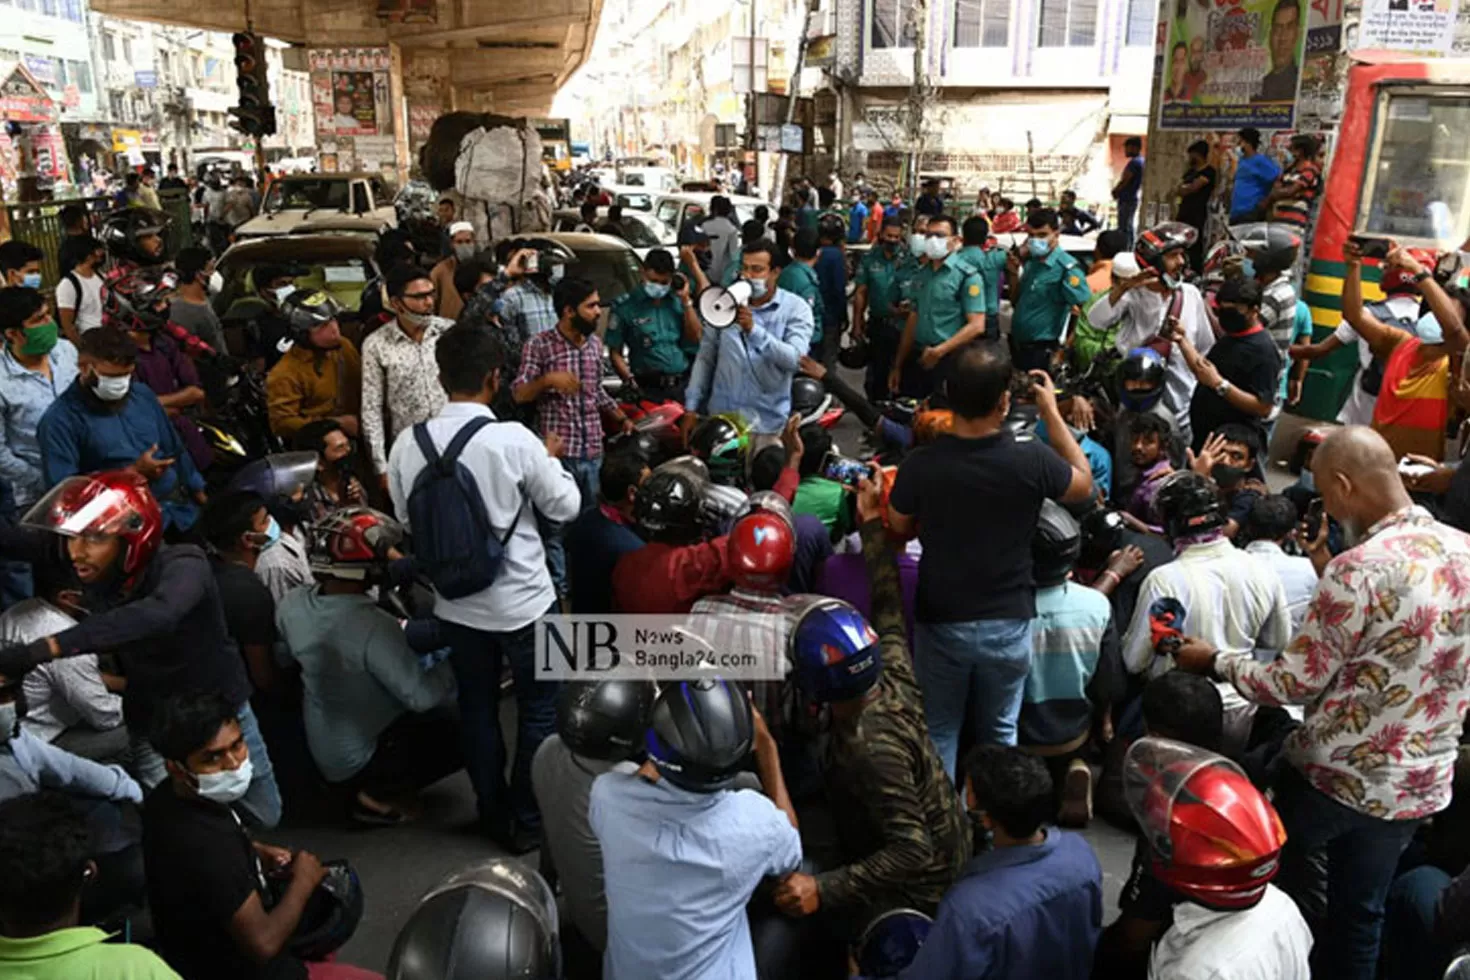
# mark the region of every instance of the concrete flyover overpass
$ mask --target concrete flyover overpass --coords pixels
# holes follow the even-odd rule
[[[92,8],[110,15],[230,32],[247,29],[247,16],[257,32],[307,47],[390,46],[394,51],[394,71],[405,97],[451,109],[490,111],[515,116],[548,115],[555,92],[586,59],[591,50],[603,0],[249,0],[213,0],[207,3],[181,4],[167,0],[92,0]]]

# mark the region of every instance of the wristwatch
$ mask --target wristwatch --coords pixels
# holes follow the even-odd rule
[[[1231,383],[1227,380],[1222,379],[1220,383],[1214,389],[1217,395],[1222,398],[1225,398],[1232,386]]]
[[[1421,269],[1421,271],[1412,277],[1415,283],[1421,283],[1425,280],[1431,277],[1432,273],[1428,270]]]

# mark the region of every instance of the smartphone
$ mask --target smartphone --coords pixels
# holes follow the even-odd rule
[[[1348,239],[1358,246],[1364,258],[1385,259],[1392,245],[1388,239],[1376,237],[1352,235]]]
[[[539,273],[539,253],[533,251],[525,257],[523,265],[525,273],[533,275]]]
[[[671,289],[673,293],[678,294],[682,292],[686,285],[686,279],[684,275],[676,272],[672,278]]]
[[[1434,472],[1435,468],[1431,466],[1412,462],[1406,457],[1399,461],[1398,467],[1398,471],[1401,475],[1412,478],[1422,477]]]
[[[1315,535],[1321,526],[1325,511],[1322,498],[1318,497],[1309,503],[1306,513],[1305,522],[1308,532]]]
[[[872,468],[869,463],[830,452],[824,461],[821,474],[825,478],[842,484],[854,489],[862,479],[872,477]]]

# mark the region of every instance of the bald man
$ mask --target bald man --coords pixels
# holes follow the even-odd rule
[[[1370,428],[1353,426],[1335,430],[1315,453],[1312,470],[1326,510],[1342,527],[1349,549],[1332,559],[1324,554],[1325,527],[1313,543],[1313,558],[1324,571],[1301,631],[1277,661],[1261,665],[1248,656],[1218,653],[1200,640],[1188,639],[1178,653],[1179,667],[1229,680],[1245,698],[1268,705],[1307,705],[1305,723],[1288,737],[1274,801],[1289,836],[1277,883],[1300,901],[1314,889],[1306,859],[1312,852],[1326,852],[1328,908],[1314,948],[1314,975],[1353,980],[1372,980],[1377,960],[1384,903],[1401,852],[1423,820],[1447,806],[1463,715],[1470,704],[1470,614],[1470,536],[1437,522],[1411,500],[1397,472],[1396,456],[1386,440]]]

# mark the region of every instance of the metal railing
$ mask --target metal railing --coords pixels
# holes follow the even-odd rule
[[[86,208],[95,233],[103,216],[115,208],[111,197],[88,197],[32,203],[9,203],[5,205],[11,238],[31,243],[42,251],[43,289],[50,292],[60,280],[59,251],[65,236],[60,217],[61,208],[78,203]],[[176,255],[179,249],[194,243],[189,196],[187,190],[160,191],[160,203],[172,219],[166,246],[166,255]]]

